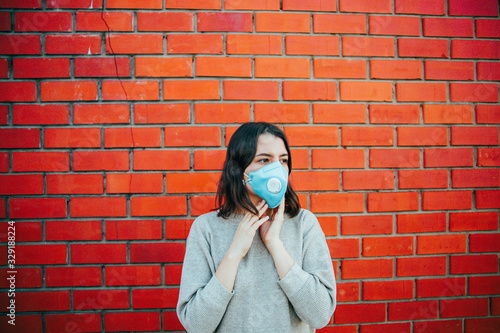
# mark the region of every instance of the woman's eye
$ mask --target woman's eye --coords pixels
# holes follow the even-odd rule
[[[266,163],[270,160],[266,159],[261,159],[257,162]]]
[[[280,161],[284,164],[287,164],[288,163],[288,159],[283,159]]]

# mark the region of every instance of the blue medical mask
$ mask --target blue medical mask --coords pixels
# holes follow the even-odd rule
[[[279,205],[285,195],[288,182],[288,172],[278,160],[265,166],[255,171],[249,172],[249,175],[243,174],[248,177],[248,180],[243,180],[243,184],[248,182],[257,196],[265,200],[269,208],[274,208]]]

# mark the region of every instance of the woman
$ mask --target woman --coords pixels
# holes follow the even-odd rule
[[[288,182],[288,176],[292,169],[290,149],[284,133],[276,126],[266,123],[246,123],[239,127],[230,140],[217,194],[219,207],[217,211],[202,215],[194,221],[187,241],[177,311],[178,317],[188,332],[260,332],[265,333],[280,332],[311,332],[328,324],[336,306],[336,284],[331,259],[324,235],[315,216],[310,212],[300,208],[298,197]]]

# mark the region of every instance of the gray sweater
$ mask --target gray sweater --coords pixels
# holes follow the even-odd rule
[[[281,231],[280,237],[295,263],[285,277],[280,280],[271,256],[257,231],[250,249],[239,265],[233,291],[228,291],[215,276],[215,272],[231,244],[238,225],[243,216],[234,214],[228,219],[218,218],[216,211],[198,217],[193,223],[186,245],[186,253],[183,266],[179,298],[177,306],[178,317],[188,332],[228,332],[232,333],[257,332],[273,333],[294,332],[313,332],[329,323],[336,305],[336,283],[331,259],[324,235],[316,218],[311,212],[302,209],[298,216],[289,219],[286,215]]]

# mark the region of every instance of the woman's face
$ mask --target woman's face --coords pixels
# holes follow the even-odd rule
[[[289,172],[288,163],[289,156],[284,143],[282,139],[267,133],[259,136],[257,143],[256,155],[252,161],[244,171],[247,176],[251,171],[255,171],[268,164],[278,161],[280,161],[287,171]],[[256,204],[261,200],[254,192],[250,185],[246,182],[246,189],[253,203]],[[245,180],[249,179],[245,176],[243,176]]]

